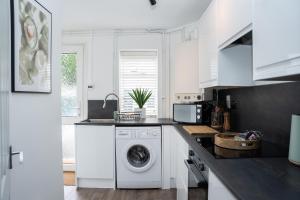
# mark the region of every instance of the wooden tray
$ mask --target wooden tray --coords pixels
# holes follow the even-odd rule
[[[215,145],[225,148],[239,150],[250,150],[259,149],[260,147],[261,142],[260,140],[256,141],[236,141],[234,140],[234,136],[236,136],[236,134],[216,134],[215,137]]]
[[[232,149],[220,147],[216,145],[214,145],[214,153],[218,156],[222,157],[223,158],[236,158],[247,157],[251,158],[254,157],[258,157],[260,154],[260,150],[258,149],[246,150],[242,150]]]
[[[214,129],[207,126],[201,125],[196,125],[198,126],[192,125],[194,126],[183,126],[183,130],[184,128],[189,134],[194,135],[208,135],[213,137],[214,135],[220,133]]]

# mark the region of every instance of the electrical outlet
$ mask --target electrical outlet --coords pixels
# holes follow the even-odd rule
[[[175,94],[175,102],[180,103],[186,103],[190,102],[201,101],[202,99],[202,98],[201,94],[195,93],[177,93],[179,94]]]

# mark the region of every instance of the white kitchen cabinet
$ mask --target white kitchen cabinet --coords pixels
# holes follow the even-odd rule
[[[177,200],[187,200],[188,196],[188,170],[184,162],[188,157],[189,145],[188,145],[174,126],[163,126],[162,129],[163,132],[162,137],[162,157],[163,167],[162,171],[163,189],[168,189],[173,187],[177,187]]]
[[[176,170],[177,142],[177,138],[176,136],[177,134],[175,129],[174,126],[166,125],[162,127],[162,189],[168,189],[176,187]]]
[[[253,85],[252,72],[252,47],[247,45],[239,45],[224,49],[220,50],[218,48],[218,37],[217,33],[218,31],[217,24],[218,20],[217,19],[218,14],[217,4],[217,0],[213,0],[207,9],[202,16],[199,21],[199,88],[221,87],[242,86],[249,86]]]
[[[253,15],[253,46],[254,72],[253,70],[254,80],[261,80],[300,74],[300,0],[254,0]]]
[[[220,49],[222,49],[230,44],[248,32],[252,29],[252,0],[217,0],[218,12],[218,18],[218,45]]]
[[[209,177],[208,194],[208,200],[221,200],[219,199],[226,200],[236,200],[236,199],[233,195],[223,184],[214,173],[210,170],[209,173]]]
[[[198,38],[199,46],[198,50],[199,52],[199,78],[200,88],[204,88],[209,87],[214,84],[217,80],[217,64],[218,66],[217,57],[218,53],[217,30],[217,5],[215,0],[210,3],[210,4],[199,20],[199,40]]]
[[[176,135],[177,139],[176,152],[177,152],[176,159],[176,180],[177,196],[177,200],[187,200],[188,198],[188,170],[185,164],[184,160],[188,159],[188,154],[189,146],[179,133],[175,130]]]
[[[114,134],[115,130],[114,126],[104,126],[76,125],[75,137],[76,147],[76,169],[77,185],[78,187],[101,188],[115,188],[114,173],[114,159],[115,161]]]
[[[175,55],[175,82],[174,80],[175,93],[197,93],[199,92],[198,83],[199,79],[198,78],[198,54],[198,40],[190,40],[192,41],[187,41],[180,43],[176,46]]]
[[[219,51],[218,56],[218,61],[217,76],[218,78],[214,86],[241,86],[249,86],[253,85],[253,81],[252,72],[253,68],[252,53],[252,46],[248,45],[236,45],[236,46],[224,49]]]

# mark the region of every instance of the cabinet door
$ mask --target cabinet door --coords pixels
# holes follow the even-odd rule
[[[189,146],[188,145],[179,133],[178,134],[176,130],[177,136],[177,155],[176,174],[176,180],[177,196],[177,200],[187,200],[188,198],[188,170],[184,162],[184,160],[188,159],[188,150]]]
[[[211,169],[209,172],[209,177],[208,196],[208,200],[221,200],[219,199],[226,200],[236,200],[236,199],[231,193],[222,183],[216,176],[215,174],[211,172]]]
[[[219,42],[219,47],[224,47],[228,45],[238,38],[246,33],[251,30],[252,16],[252,0],[218,0],[218,24],[219,36],[218,34]]]
[[[177,45],[176,47],[175,58],[175,93],[197,93],[199,88],[198,87],[198,65],[199,67],[198,60],[198,40],[192,40],[190,41],[186,41]]]
[[[217,37],[217,6],[216,1],[212,1],[209,6],[203,14],[199,21],[199,62],[199,88],[203,88],[215,86],[217,81],[217,54],[218,50]]]
[[[254,0],[253,17],[253,48],[254,80],[266,79],[297,74],[300,74],[300,6],[300,0]]]
[[[114,179],[114,126],[86,126],[80,125],[82,126],[76,126],[76,169],[78,179],[79,178],[104,179]]]

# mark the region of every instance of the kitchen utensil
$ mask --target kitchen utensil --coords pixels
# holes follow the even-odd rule
[[[216,106],[214,110],[211,114],[211,127],[220,131],[222,130],[223,126],[223,113],[221,107],[217,106]]]
[[[229,112],[225,112],[224,114],[224,118],[223,129],[225,132],[229,131],[231,127],[230,126],[230,113]]]

